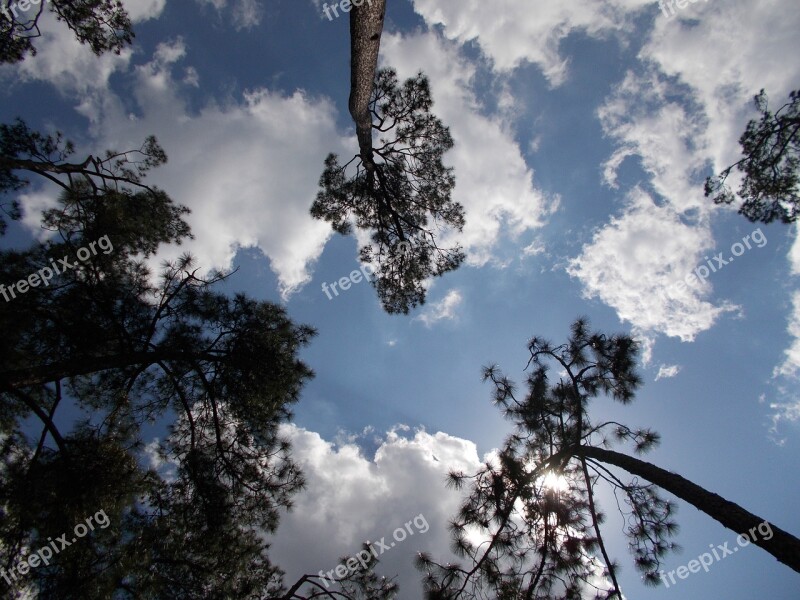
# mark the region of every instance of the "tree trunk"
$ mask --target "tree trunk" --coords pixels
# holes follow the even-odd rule
[[[361,158],[368,170],[372,165],[372,120],[369,108],[369,102],[373,90],[381,37],[384,21],[386,0],[363,0],[360,6],[353,5],[350,15],[351,49],[351,87],[349,99],[349,111],[355,123]]]
[[[708,491],[677,474],[667,471],[648,462],[617,452],[595,447],[581,446],[574,454],[619,467],[632,474],[643,478],[691,504],[736,533],[746,534],[765,520],[714,493]],[[749,534],[752,543],[762,548],[771,554],[779,561],[800,573],[800,539],[769,523],[773,535],[768,541]]]

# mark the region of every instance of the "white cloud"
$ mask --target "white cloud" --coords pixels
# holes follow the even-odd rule
[[[319,256],[332,232],[328,224],[312,219],[307,212],[315,196],[325,154],[339,151],[355,143],[337,133],[335,109],[327,98],[311,98],[301,90],[285,95],[261,88],[246,92],[243,99],[221,106],[210,104],[191,115],[183,97],[186,84],[180,82],[187,49],[182,39],[158,45],[151,62],[137,67],[132,74],[134,98],[140,114],[130,119],[130,99],[121,99],[101,86],[95,76],[78,75],[66,87],[80,98],[80,111],[90,120],[95,141],[92,147],[76,154],[95,153],[107,147],[118,149],[138,148],[147,134],[154,133],[169,156],[169,163],[152,172],[147,180],[167,191],[175,201],[188,206],[193,212],[187,217],[196,239],[162,254],[158,259],[173,258],[187,250],[195,254],[202,268],[228,269],[239,247],[258,247],[270,260],[271,267],[278,277],[281,295],[286,298],[311,278],[309,267]],[[26,61],[23,65],[45,65],[51,48],[45,48],[45,61]],[[58,82],[63,75],[43,74]],[[80,72],[79,61],[72,65]]]
[[[658,13],[639,56],[641,64],[632,68],[598,112],[605,133],[618,144],[604,166],[604,181],[611,187],[617,186],[617,171],[626,158],[635,157],[648,176],[648,183],[658,195],[658,204],[646,208],[641,201],[633,203],[595,235],[594,241],[571,266],[571,273],[580,276],[587,295],[600,297],[650,340],[652,350],[653,334],[662,333],[689,340],[712,325],[720,313],[734,308],[727,305],[713,306],[704,300],[711,289],[706,285],[670,295],[669,302],[656,295],[663,286],[653,284],[663,278],[658,265],[665,261],[676,266],[670,276],[681,277],[713,246],[709,223],[716,208],[703,196],[702,180],[710,164],[716,172],[737,160],[739,137],[748,118],[754,116],[750,98],[764,85],[772,98],[783,98],[800,76],[800,65],[795,61],[775,61],[775,57],[796,54],[796,32],[800,24],[800,16],[788,0],[774,0],[766,5],[735,1],[711,4],[697,3],[671,20]],[[633,257],[629,256],[633,231],[651,236],[637,241]],[[605,269],[601,261],[613,258],[622,264]],[[661,248],[672,238],[681,240],[681,247]],[[643,282],[632,279],[633,272],[643,273]],[[656,214],[663,221],[658,225],[651,220]],[[651,268],[644,268],[648,256]]]
[[[234,25],[237,30],[250,29],[260,24],[261,19],[264,11],[263,6],[255,0],[240,0],[233,6],[233,19]]]
[[[371,441],[378,447],[372,458],[352,442],[371,434],[371,428],[355,436],[339,435],[337,444],[326,441],[318,434],[293,425],[284,425],[280,433],[292,443],[292,456],[304,473],[307,483],[306,488],[294,498],[294,510],[282,516],[277,532],[271,541],[271,554],[287,573],[285,581],[291,585],[302,575],[329,571],[339,565],[342,556],[356,554],[363,542],[384,539],[387,545],[395,544],[380,555],[379,574],[395,578],[400,586],[400,598],[420,597],[422,574],[412,566],[417,552],[427,552],[441,563],[466,562],[451,554],[448,523],[458,512],[463,496],[471,491],[468,484],[461,493],[446,487],[447,472],[454,471],[472,475],[487,463],[498,466],[498,450],[489,451],[480,458],[473,442],[441,432],[432,434],[400,424],[382,437],[376,437]],[[392,542],[394,531],[421,515],[428,527],[410,526],[414,533],[402,541]],[[488,538],[471,530],[471,541],[477,545]]]
[[[282,295],[286,298],[311,278],[308,268],[320,254],[331,233],[329,225],[312,219],[307,211],[316,193],[316,184],[325,154],[338,149],[340,142],[335,126],[334,109],[327,100],[308,98],[301,90],[287,97],[262,88],[246,94],[243,103],[222,108],[209,106],[195,116],[189,116],[182,102],[169,91],[173,86],[163,87],[158,83],[164,73],[142,73],[141,102],[146,116],[134,125],[120,123],[107,137],[132,137],[136,131],[157,131],[171,161],[150,178],[171,193],[173,199],[189,206],[193,210],[188,220],[197,239],[183,246],[196,254],[204,267],[228,268],[238,247],[258,247],[270,258],[272,270],[277,274]]]
[[[800,421],[800,396],[796,393],[800,382],[800,290],[795,290],[792,296],[792,312],[789,317],[789,322],[787,330],[792,339],[790,346],[784,352],[785,358],[781,364],[775,367],[773,374],[773,384],[777,394],[777,399],[769,404],[772,411],[770,433],[773,440],[782,446],[785,440],[779,433],[780,428],[783,423],[794,423]]]
[[[800,290],[796,290],[792,296],[792,305],[793,309],[789,318],[788,333],[793,337],[793,341],[790,347],[784,351],[785,359],[783,363],[775,368],[774,377],[785,377],[798,378],[798,371],[800,371]]]
[[[526,231],[541,227],[557,199],[547,199],[532,185],[533,173],[527,166],[518,145],[514,139],[511,124],[502,117],[481,115],[481,107],[472,89],[475,67],[462,56],[455,45],[447,42],[434,33],[420,33],[407,36],[384,34],[380,45],[384,64],[395,68],[400,80],[412,77],[421,70],[428,76],[434,101],[433,112],[450,130],[456,146],[444,156],[444,163],[453,166],[456,179],[453,199],[464,206],[466,223],[462,233],[443,237],[443,245],[457,241],[465,248],[468,265],[480,266],[495,259],[493,251],[497,243],[507,235],[513,238]]]
[[[50,11],[44,11],[40,19],[41,36],[35,41],[37,55],[20,63],[0,66],[0,76],[25,81],[43,81],[51,83],[63,94],[79,93],[86,94],[107,88],[109,76],[116,71],[126,69],[133,52],[130,47],[123,49],[119,55],[109,51],[98,57],[86,46],[77,41],[73,32],[62,22],[58,22]],[[131,19],[135,33],[137,24],[160,16],[167,0],[126,0],[123,4]]]
[[[781,103],[800,77],[800,62],[775,59],[796,54],[800,16],[792,0],[773,0],[755,5],[744,0],[732,0],[721,3],[696,3],[669,20],[658,10],[655,2],[644,0],[573,1],[532,3],[527,0],[413,0],[415,10],[432,26],[440,23],[444,36],[463,45],[473,40],[490,60],[496,72],[506,73],[526,62],[536,64],[553,86],[567,80],[569,58],[563,55],[559,42],[577,31],[594,38],[614,36],[624,45],[634,30],[632,23],[648,10],[654,19],[640,30],[646,35],[638,63],[628,72],[598,112],[606,135],[618,144],[604,165],[604,182],[615,189],[618,170],[626,158],[637,158],[659,200],[628,199],[621,215],[612,218],[570,265],[569,273],[580,278],[587,296],[596,296],[617,310],[620,318],[629,321],[644,347],[645,361],[650,359],[656,334],[674,335],[688,341],[712,326],[720,314],[735,308],[729,305],[714,306],[706,300],[710,293],[710,285],[659,294],[696,266],[703,251],[714,247],[709,224],[715,208],[703,197],[702,182],[710,164],[715,173],[738,160],[738,139],[748,119],[754,116],[751,98],[763,86],[774,103]],[[779,372],[792,368],[800,345],[795,341],[787,351],[787,361],[775,369]],[[800,274],[800,241],[793,246],[791,258],[794,272]],[[636,244],[633,257],[627,243]],[[737,185],[735,172],[730,183]],[[669,249],[658,247],[666,241]]]
[[[123,0],[123,4],[134,25],[141,22],[159,17],[161,14],[166,4],[166,0]]]
[[[422,514],[429,530],[412,526],[414,533],[380,556],[379,572],[389,577],[397,575],[402,597],[419,596],[421,574],[412,567],[416,551],[429,551],[436,557],[453,558],[448,549],[447,521],[455,515],[461,500],[460,494],[444,487],[448,470],[460,470],[470,474],[478,470],[481,463],[474,443],[440,432],[433,434],[418,430],[406,437],[397,433],[410,428],[398,427],[376,440],[377,450],[372,458],[345,438],[345,443],[334,445],[322,439],[318,434],[289,424],[282,432],[293,443],[293,457],[301,466],[307,481],[306,489],[296,496],[294,509],[282,518],[272,546],[272,553],[287,572],[286,582],[294,582],[301,574],[327,571],[336,567],[343,555],[356,553],[367,540],[375,541],[385,536],[388,545],[395,530]]]
[[[792,423],[800,421],[800,398],[796,392],[800,378],[800,290],[795,290],[792,296],[792,311],[788,319],[787,331],[792,339],[789,347],[784,350],[784,359],[782,363],[776,366],[773,372],[773,383],[779,399],[769,404],[772,411],[770,432],[772,439],[780,445],[786,440],[780,436],[779,429],[783,423]],[[790,269],[793,275],[800,275],[800,226],[795,225],[795,238],[789,254]]]
[[[604,181],[612,188],[616,187],[616,171],[627,157],[638,156],[642,167],[649,176],[652,187],[675,211],[682,213],[694,209],[705,215],[712,210],[709,201],[704,198],[700,175],[707,164],[707,157],[702,141],[707,121],[703,113],[690,109],[691,96],[653,69],[648,69],[639,75],[630,70],[598,111],[604,133],[620,145],[604,165]]]
[[[425,326],[430,328],[437,322],[443,320],[451,320],[457,318],[457,311],[463,300],[461,294],[458,290],[452,290],[447,293],[445,297],[437,303],[432,303],[418,315],[415,319],[423,322]]]
[[[659,366],[659,370],[656,376],[655,381],[674,377],[680,372],[681,368],[679,365],[669,365],[663,364]]]
[[[800,275],[800,224],[795,224],[793,228],[795,237],[789,253],[789,262],[792,275]]]
[[[770,408],[773,412],[771,418],[770,437],[777,445],[781,446],[785,445],[786,437],[780,434],[780,429],[784,423],[797,423],[800,419],[800,399],[793,395],[785,401],[774,402],[770,403]],[[782,390],[781,395],[787,398],[786,390]]]
[[[76,40],[73,32],[61,22],[57,22],[51,13],[45,11],[40,20],[41,36],[35,42],[37,53],[35,58],[29,58],[17,64],[0,66],[0,76],[5,80],[18,82],[39,81],[51,83],[59,92],[65,95],[79,94],[85,96],[96,94],[107,87],[109,78],[115,71],[124,70],[130,62],[132,52],[130,48],[126,48],[118,55],[109,51],[98,57],[86,46],[81,44]]]
[[[711,286],[702,279],[693,287],[681,284],[697,267],[702,251],[711,248],[710,234],[706,228],[687,226],[670,207],[657,205],[651,197],[638,188],[629,194],[624,212],[595,233],[591,242],[584,246],[580,255],[570,261],[567,272],[582,281],[585,297],[598,297],[606,304],[614,308],[622,320],[630,322],[641,336],[656,332],[678,337],[683,341],[691,341],[700,332],[708,329],[721,314],[737,308],[726,303],[717,308],[702,298],[709,296]]]
[[[568,60],[560,54],[560,44],[572,31],[579,30],[592,37],[606,37],[611,34],[623,35],[632,29],[632,19],[639,10],[654,3],[643,0],[616,0],[609,2],[587,2],[580,0],[566,0],[534,3],[529,0],[497,0],[490,2],[483,0],[413,0],[415,10],[431,25],[442,24],[445,36],[462,44],[474,39],[499,71],[509,71],[526,61],[537,65],[553,85],[559,85],[567,78]]]
[[[536,256],[545,253],[546,248],[543,242],[537,240],[526,246],[522,251],[524,256]]]

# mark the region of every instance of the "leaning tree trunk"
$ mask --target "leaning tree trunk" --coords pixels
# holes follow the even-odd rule
[[[574,454],[619,467],[630,473],[641,477],[691,504],[736,533],[745,533],[766,521],[735,504],[714,493],[708,491],[677,474],[667,471],[648,462],[617,452],[596,447],[582,446]],[[752,543],[759,546],[771,554],[779,561],[800,573],[800,539],[769,523],[773,535],[769,540],[753,539]]]
[[[369,105],[375,79],[380,43],[384,22],[386,0],[363,0],[360,6],[353,6],[350,16],[351,44],[351,87],[349,99],[349,111],[355,123],[361,158],[368,170],[372,165],[372,120]]]

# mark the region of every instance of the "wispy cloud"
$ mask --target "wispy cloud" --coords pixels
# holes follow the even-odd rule
[[[414,318],[421,321],[428,327],[432,327],[436,322],[444,320],[451,320],[457,318],[457,310],[462,303],[462,298],[461,293],[457,290],[451,290],[444,298],[437,303],[433,303],[419,315]]]
[[[674,377],[680,372],[681,368],[679,365],[667,365],[663,364],[659,366],[659,370],[655,378],[655,381]]]
[[[770,437],[781,446],[786,441],[781,432],[783,424],[800,422],[800,396],[796,393],[800,382],[800,289],[793,292],[792,301],[793,310],[789,318],[787,330],[792,339],[789,347],[784,350],[784,359],[782,363],[776,366],[773,372],[773,383],[777,393],[777,398],[768,405],[772,412],[771,417]],[[797,240],[794,246],[798,246]]]
[[[211,4],[221,15],[223,10],[229,7],[231,12],[231,19],[236,31],[250,29],[260,24],[264,9],[262,5],[256,0],[196,0],[201,4]]]

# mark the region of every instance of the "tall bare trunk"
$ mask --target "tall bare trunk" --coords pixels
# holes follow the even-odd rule
[[[355,123],[361,158],[368,170],[372,165],[372,120],[369,108],[369,103],[374,84],[381,38],[384,22],[386,0],[363,0],[360,6],[353,6],[350,15],[351,45],[351,89],[349,99],[349,111]]]
[[[677,474],[672,473],[645,461],[617,452],[600,448],[581,446],[574,454],[619,467],[630,473],[641,477],[691,504],[736,533],[747,533],[767,521],[714,493],[708,491]],[[769,523],[773,536],[768,540],[749,535],[752,543],[762,548],[771,554],[779,561],[800,573],[800,539]]]

